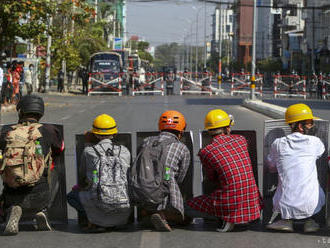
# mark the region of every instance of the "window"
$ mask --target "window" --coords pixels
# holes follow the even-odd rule
[[[230,33],[230,25],[226,25],[226,32],[229,33]]]
[[[233,23],[233,15],[229,15],[229,22],[232,23]]]

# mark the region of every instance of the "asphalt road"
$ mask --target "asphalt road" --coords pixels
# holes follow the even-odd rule
[[[184,114],[188,124],[187,129],[194,132],[194,154],[199,150],[199,139],[198,132],[203,129],[204,118],[209,109],[220,108],[234,115],[236,123],[233,129],[242,130],[257,130],[257,139],[258,161],[262,165],[263,132],[264,120],[270,118],[240,106],[242,99],[238,98],[220,98],[216,96],[138,96],[134,97],[128,96],[119,97],[115,96],[73,96],[43,95],[46,103],[46,113],[42,121],[49,123],[55,123],[64,125],[64,132],[66,148],[65,153],[67,192],[76,183],[74,142],[76,134],[80,134],[90,129],[94,118],[99,114],[106,113],[114,117],[120,132],[133,132],[133,152],[136,148],[135,139],[135,131],[156,131],[159,115],[164,111],[170,109],[176,109]],[[231,233],[216,233],[214,224],[203,224],[200,219],[186,229],[176,229],[170,233],[162,233],[154,232],[149,229],[142,229],[138,226],[130,225],[125,229],[117,230],[111,233],[95,234],[82,234],[77,227],[75,211],[70,206],[68,209],[69,225],[57,228],[55,232],[31,232],[27,227],[15,237],[0,237],[0,248],[15,247],[125,247],[150,247],[154,248],[165,247],[280,247],[325,247],[330,246],[330,239],[328,231],[324,229],[315,235],[307,235],[300,233],[280,233],[268,232],[258,223],[252,226],[247,230],[241,230]],[[200,165],[195,155],[194,184],[194,194],[198,196],[201,192],[200,175]],[[3,124],[11,123],[17,121],[17,116],[15,112],[2,113],[2,120]],[[320,117],[325,118],[329,116],[330,112],[327,108],[320,110]]]

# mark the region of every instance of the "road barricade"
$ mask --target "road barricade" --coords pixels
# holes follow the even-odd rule
[[[250,81],[251,74],[247,73],[233,73],[231,79],[231,88],[230,93],[232,97],[236,94],[250,94],[251,92],[250,86],[251,80]],[[263,92],[263,75],[261,74],[256,74],[255,86],[255,94],[258,95],[262,96]]]
[[[85,147],[86,142],[85,141],[85,136],[82,134],[78,134],[76,135],[75,136],[75,160],[76,164],[77,182],[77,183],[81,185],[85,184],[83,183],[81,178],[79,178],[79,172],[78,174],[82,154]],[[132,142],[131,133],[118,133],[112,141],[116,144],[125,146],[130,152],[131,154],[131,163],[132,161]],[[79,225],[83,225],[87,223],[87,219],[78,212],[78,221]],[[130,222],[133,222],[133,215],[130,219]]]
[[[207,94],[212,95],[211,85],[212,79],[212,74],[208,73],[199,73],[190,75],[191,80],[189,77],[189,73],[179,73],[180,79],[180,95],[187,94]],[[195,81],[192,80],[193,78]]]
[[[192,131],[185,131],[181,140],[188,148],[190,152],[190,158],[191,158],[189,167],[182,185],[180,185],[180,190],[182,194],[184,202],[189,199],[193,198],[193,175],[194,169],[193,160],[194,156],[193,151],[193,135]],[[151,136],[155,136],[159,135],[159,131],[153,131],[151,132],[137,132],[136,135],[137,135],[136,146],[137,147],[136,154],[138,154],[144,139]],[[138,220],[140,215],[138,213]]]
[[[89,76],[89,84],[88,95],[97,94],[113,94],[121,96],[122,94],[122,80],[123,74],[119,73],[95,72],[97,73],[90,73]]]
[[[276,98],[279,96],[285,96],[289,97],[293,96],[298,97],[303,97],[305,100],[307,96],[306,91],[306,78],[305,76],[293,75],[275,75],[274,78],[274,98]]]
[[[319,80],[321,80],[322,84],[322,99],[326,100],[326,99],[330,97],[330,76],[326,77],[321,74]]]
[[[66,189],[66,179],[65,158],[64,150],[60,155],[53,160],[54,164],[54,168],[51,173],[49,178],[50,186],[49,184],[50,192],[50,204],[48,210],[48,216],[51,224],[67,224],[68,222],[67,210]],[[63,125],[46,123],[41,123],[44,125],[51,125],[56,127],[59,131],[63,138]],[[26,224],[31,224],[31,217],[29,218],[23,215],[22,220],[21,218],[21,223]],[[0,125],[1,133],[7,132],[8,128],[14,124],[10,124],[8,125]]]
[[[284,120],[266,120],[264,128],[264,139],[263,162],[264,160],[263,169],[263,194],[264,202],[263,217],[263,221],[265,224],[269,222],[273,213],[273,204],[272,199],[275,193],[277,187],[278,179],[278,173],[271,173],[268,169],[267,161],[267,157],[269,153],[271,145],[276,138],[282,137],[291,133],[291,130]],[[326,148],[325,152],[320,159],[317,160],[317,167],[319,183],[326,194],[327,203],[325,208],[321,211],[317,221],[324,224],[325,222],[329,227],[330,223],[330,205],[329,192],[328,188],[330,184],[328,184],[328,153],[327,149],[328,145],[329,122],[324,120],[315,120],[315,123],[317,132],[315,136],[320,138],[324,144]]]
[[[241,135],[245,137],[247,141],[248,147],[248,151],[250,156],[253,172],[257,186],[258,184],[258,169],[257,150],[256,131],[252,130],[233,130],[232,129],[231,134],[236,135]],[[208,194],[214,191],[213,184],[209,184],[204,171],[202,165],[201,166],[201,178],[202,188],[203,194]],[[211,143],[212,139],[212,137],[206,132],[208,131],[201,131],[199,132],[200,142],[200,148],[202,148]]]
[[[134,96],[138,94],[156,94],[158,93],[164,96],[164,82],[162,74],[154,73],[147,73],[141,77],[141,75],[136,74],[132,81],[132,90],[133,88],[132,95]],[[156,83],[160,83],[160,87],[156,88]]]

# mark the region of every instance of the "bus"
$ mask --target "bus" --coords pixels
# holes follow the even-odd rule
[[[123,69],[123,63],[122,58],[120,54],[116,52],[99,52],[91,55],[89,61],[88,70],[91,76],[92,82],[91,88],[98,88],[102,91],[107,90],[113,88],[118,88],[120,74],[122,73]]]

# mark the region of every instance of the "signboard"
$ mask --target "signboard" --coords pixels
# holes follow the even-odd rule
[[[114,50],[119,50],[123,49],[123,43],[122,38],[114,38],[113,47]]]

